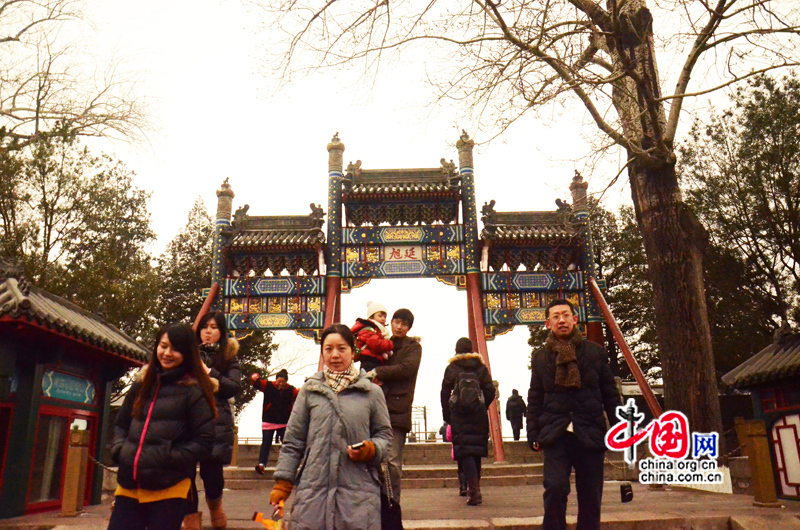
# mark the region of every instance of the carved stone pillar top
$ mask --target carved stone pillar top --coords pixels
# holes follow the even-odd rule
[[[335,171],[342,172],[343,168],[343,153],[345,149],[344,143],[340,140],[337,132],[336,132],[327,146],[327,150],[329,153],[329,171]]]
[[[229,183],[229,179],[226,178],[216,193],[218,198],[218,203],[217,208],[216,219],[230,220],[232,211],[232,202],[235,195]]]
[[[236,197],[229,183],[229,179],[225,178],[219,189],[216,193],[217,197],[226,196],[231,198]]]
[[[473,156],[474,140],[470,139],[466,131],[462,130],[462,134],[456,144],[456,146],[459,152],[459,167],[463,168],[467,167],[474,168],[473,161]]]
[[[588,183],[583,181],[583,179],[579,172],[576,169],[575,174],[569,187],[572,195],[573,209],[575,211],[584,211],[587,206],[587,193]]]

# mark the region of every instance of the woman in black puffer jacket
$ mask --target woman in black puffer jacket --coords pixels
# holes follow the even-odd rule
[[[201,356],[215,389],[215,397],[218,416],[215,426],[215,440],[210,458],[200,461],[200,475],[203,480],[206,500],[210,513],[211,522],[213,530],[224,530],[227,526],[227,518],[222,506],[222,498],[224,486],[223,466],[231,464],[234,439],[234,417],[230,401],[240,393],[241,370],[237,356],[239,345],[235,338],[228,338],[224,312],[212,312],[204,315],[198,323],[196,333],[200,343]],[[184,522],[184,530],[200,530],[202,526],[196,485],[193,481],[192,507]]]
[[[139,372],[117,415],[110,455],[119,466],[115,505],[109,524],[109,530],[133,529],[178,530],[187,511],[189,492],[197,463],[209,455],[212,447],[216,413],[211,380],[203,367],[194,331],[187,324],[172,324],[159,330],[150,363]]]
[[[496,397],[496,391],[489,373],[479,353],[472,353],[473,347],[471,340],[462,336],[456,343],[456,355],[449,360],[449,364],[445,371],[441,391],[441,403],[444,422],[451,424],[452,439],[454,455],[459,464],[459,472],[464,474],[467,482],[467,504],[476,505],[482,502],[480,487],[481,458],[488,455],[489,423],[487,409]],[[465,374],[473,376],[474,383],[479,387],[474,390],[481,393],[483,402],[468,406],[457,403],[451,407],[451,397],[458,393],[459,380],[463,380]]]

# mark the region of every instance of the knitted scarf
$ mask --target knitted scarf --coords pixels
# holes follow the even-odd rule
[[[325,382],[337,394],[355,381],[359,375],[360,370],[355,367],[354,363],[352,363],[345,371],[336,371],[332,370],[327,367],[324,367],[323,371]]]
[[[556,363],[555,385],[567,388],[580,388],[581,384],[580,373],[578,367],[576,355],[576,347],[584,340],[580,331],[575,327],[568,341],[565,342],[557,339],[551,330],[546,340],[546,347],[557,354]]]

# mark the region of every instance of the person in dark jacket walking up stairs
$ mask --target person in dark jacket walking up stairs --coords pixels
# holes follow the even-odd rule
[[[513,439],[517,442],[520,438],[520,432],[522,428],[523,418],[526,412],[526,405],[524,400],[519,394],[517,389],[512,389],[512,396],[507,400],[506,409],[506,418],[511,423],[513,435]]]
[[[200,475],[203,481],[206,501],[210,511],[211,524],[214,530],[224,530],[227,526],[227,518],[222,506],[222,498],[224,486],[223,466],[231,464],[234,439],[234,418],[229,399],[236,397],[241,391],[241,371],[237,356],[239,345],[236,339],[228,337],[224,313],[220,312],[211,312],[203,316],[198,323],[196,334],[200,344],[200,350],[204,368],[209,375],[215,392],[215,401],[218,415],[215,427],[214,445],[210,457],[200,462]],[[193,494],[191,511],[184,520],[183,530],[201,530],[202,521],[195,479],[192,488]]]
[[[277,372],[274,382],[260,378],[259,374],[255,373],[251,375],[251,382],[255,388],[263,392],[264,396],[262,418],[262,444],[260,450],[258,463],[255,467],[256,472],[263,474],[268,461],[274,436],[276,441],[282,441],[284,433],[298,393],[298,388],[288,384],[288,372],[285,368]]]
[[[557,299],[550,302],[546,308],[546,328],[550,330],[545,346],[535,351],[532,358],[532,371],[526,423],[529,447],[535,451],[544,449],[544,528],[548,530],[566,530],[566,507],[570,490],[569,475],[574,467],[578,506],[577,529],[582,530],[598,530],[600,526],[603,483],[606,419],[615,417],[616,407],[622,404],[603,346],[584,339],[576,325],[578,320],[574,307],[567,300]]]
[[[472,353],[473,345],[470,339],[463,337],[457,340],[455,351],[456,355],[450,359],[443,378],[440,397],[444,421],[451,425],[454,456],[458,461],[467,483],[467,505],[476,505],[482,503],[482,496],[480,488],[481,458],[488,456],[489,424],[487,409],[495,398],[496,392],[490,375],[479,353]]]
[[[289,422],[274,475],[276,482],[270,496],[270,503],[274,506],[287,499],[292,490],[296,492],[291,511],[290,526],[292,530],[381,530],[381,497],[378,470],[392,439],[389,415],[382,390],[371,382],[364,371],[357,369],[353,363],[355,345],[353,333],[344,324],[334,324],[324,330],[321,336],[324,369],[308,378],[302,387]]]
[[[187,324],[171,324],[158,332],[152,356],[147,366],[138,373],[117,414],[110,454],[112,460],[118,464],[118,487],[115,493],[115,503],[108,530],[178,530],[188,510],[191,483],[198,462],[209,457],[213,445],[216,410],[211,380],[203,367],[194,331]]]

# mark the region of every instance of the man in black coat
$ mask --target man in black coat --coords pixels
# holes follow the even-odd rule
[[[546,327],[550,332],[544,346],[533,353],[531,384],[528,396],[527,423],[528,443],[532,450],[544,449],[544,528],[551,530],[566,529],[566,506],[570,489],[569,478],[572,468],[575,469],[578,500],[578,530],[600,529],[601,502],[602,498],[606,423],[603,411],[610,419],[615,417],[616,407],[622,404],[603,346],[584,339],[576,326],[578,318],[572,304],[560,298],[549,303],[546,309]]]
[[[517,389],[512,389],[512,396],[507,400],[506,409],[506,417],[511,424],[514,440],[517,441],[520,439],[520,432],[522,428],[523,418],[526,412],[526,405],[524,399],[519,394]]]

